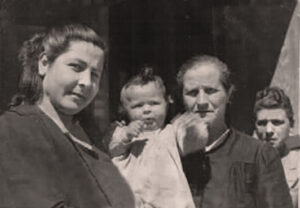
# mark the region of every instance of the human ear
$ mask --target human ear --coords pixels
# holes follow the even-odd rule
[[[48,59],[45,53],[42,53],[39,58],[38,67],[38,72],[41,77],[44,77],[48,69],[49,63]]]
[[[292,136],[294,134],[293,129],[294,128],[290,128],[289,131],[289,136]]]
[[[167,103],[170,104],[174,104],[174,100],[172,96],[171,95],[167,95]]]
[[[227,94],[227,103],[229,103],[230,105],[231,101],[233,94],[234,90],[234,86],[232,86],[228,89]]]

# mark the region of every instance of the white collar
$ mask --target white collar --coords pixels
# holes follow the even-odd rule
[[[209,145],[205,147],[204,151],[207,152],[211,151],[211,150],[216,148],[217,147],[221,144],[222,144],[225,139],[226,139],[228,134],[229,134],[230,130],[231,129],[227,129],[221,136],[212,143]]]

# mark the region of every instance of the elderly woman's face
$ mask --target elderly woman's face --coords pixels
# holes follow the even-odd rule
[[[190,69],[184,74],[183,79],[183,101],[185,105],[187,111],[191,111],[199,114],[200,119],[207,123],[210,127],[212,125],[216,126],[225,124],[225,116],[226,104],[228,100],[228,96],[220,80],[221,73],[215,65],[211,64],[201,64],[203,65],[195,66]]]
[[[54,107],[61,112],[68,115],[74,115],[86,107],[92,100],[98,92],[99,82],[102,74],[104,62],[104,51],[91,43],[80,41],[71,41],[68,50],[56,58],[52,64],[47,64],[46,70],[44,75],[43,84],[43,96],[46,96]]]

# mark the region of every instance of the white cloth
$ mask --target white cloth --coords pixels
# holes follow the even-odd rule
[[[290,192],[292,199],[294,208],[298,208],[298,191],[299,181],[299,177],[298,173],[299,173],[298,167],[299,159],[300,154],[299,156],[300,151],[298,150],[291,150],[286,156],[281,159],[284,170],[286,178],[290,191]]]
[[[177,146],[175,132],[171,125],[167,125],[163,130],[152,132],[147,132],[142,134],[137,138],[135,138],[128,154],[113,158],[113,161],[130,185],[137,199],[140,203],[138,207],[173,208],[193,208],[195,207],[187,181],[183,171],[178,149]]]

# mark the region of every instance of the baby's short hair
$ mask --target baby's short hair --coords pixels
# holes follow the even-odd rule
[[[165,99],[167,99],[166,90],[166,88],[163,81],[159,76],[154,74],[154,70],[153,67],[145,66],[146,67],[142,67],[140,73],[132,77],[129,81],[125,83],[121,90],[120,97],[121,104],[124,105],[124,103],[126,96],[126,90],[131,86],[142,86],[147,85],[147,84],[152,82],[156,83],[158,88],[160,88],[162,92]]]

